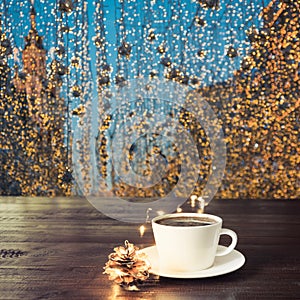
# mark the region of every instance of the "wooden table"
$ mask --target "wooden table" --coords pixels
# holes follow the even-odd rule
[[[154,244],[150,227],[146,228],[145,235],[141,238],[138,229],[139,225],[123,223],[109,218],[97,211],[87,200],[78,198],[21,198],[1,197],[0,202],[0,299],[115,299],[159,299],[166,300],[189,299],[300,299],[300,201],[278,200],[213,200],[205,212],[220,215],[224,220],[224,226],[235,230],[239,236],[238,250],[246,256],[246,263],[242,268],[232,273],[216,277],[203,279],[176,279],[151,277],[148,282],[144,284],[139,292],[128,292],[108,280],[107,275],[102,274],[104,265],[114,246],[122,244],[127,239],[142,248]]]

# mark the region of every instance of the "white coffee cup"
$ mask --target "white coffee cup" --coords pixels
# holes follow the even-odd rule
[[[206,269],[212,266],[216,256],[223,256],[228,254],[233,251],[237,243],[237,236],[235,232],[229,229],[222,228],[222,219],[217,216],[208,214],[188,213],[175,213],[173,214],[168,214],[156,217],[152,221],[152,227],[160,262],[160,267],[164,270],[179,272],[191,272]],[[219,239],[221,235],[229,235],[231,238],[231,244],[227,247],[218,250]],[[204,225],[201,223],[209,223]]]

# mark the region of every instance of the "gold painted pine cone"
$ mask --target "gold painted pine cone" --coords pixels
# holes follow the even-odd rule
[[[150,264],[147,260],[146,254],[138,252],[139,248],[130,243],[126,240],[124,243],[125,246],[114,247],[114,252],[108,256],[109,260],[106,262],[103,273],[109,275],[109,280],[112,280],[116,283],[122,285],[134,285],[142,282],[148,279],[149,275]]]

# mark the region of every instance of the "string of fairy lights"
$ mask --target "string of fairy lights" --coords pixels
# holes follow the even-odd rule
[[[103,1],[87,2],[89,12],[94,10],[94,20],[90,23],[94,28],[97,51],[102,47],[102,51],[106,53],[102,61],[109,60],[107,50],[117,52],[106,65],[104,72],[114,69],[113,76],[122,77],[123,72],[126,78],[126,69],[130,68],[130,76],[143,76],[156,73],[162,73],[165,67],[172,66],[173,76],[177,68],[188,76],[198,77],[202,85],[207,85],[226,80],[231,70],[237,68],[241,57],[245,52],[246,30],[254,26],[259,26],[258,15],[263,6],[263,1],[249,0],[242,5],[237,1],[229,1],[225,4],[220,5],[217,1],[167,1],[163,3],[156,1],[119,1],[115,0],[113,6],[111,1]],[[37,23],[42,36],[45,48],[49,50],[53,47],[65,48],[68,42],[68,50],[75,50],[79,52],[79,56],[83,56],[77,47],[81,42],[79,38],[83,20],[78,18],[83,5],[83,1],[47,1],[41,0],[34,3],[37,13]],[[22,34],[29,30],[28,15],[31,5],[30,1],[2,1],[3,20],[7,25],[5,29],[13,46],[22,49],[24,45]],[[105,19],[105,10],[110,10],[108,14],[115,19],[115,36],[105,33],[105,24],[114,21]],[[98,72],[104,66],[96,52],[96,68]],[[70,54],[65,51],[66,60]],[[117,63],[111,63],[116,56]],[[108,78],[103,77],[104,85]],[[108,24],[110,31],[112,25]],[[18,17],[18,23],[14,20]],[[140,63],[136,64],[137,58]],[[171,74],[164,74],[170,77]]]
[[[108,90],[114,85],[121,85],[132,78],[166,78],[197,89],[204,90],[215,87],[219,94],[211,102],[224,124],[233,130],[233,116],[241,115],[239,108],[244,106],[236,99],[249,99],[257,96],[256,87],[262,84],[266,71],[262,71],[257,63],[263,51],[254,44],[257,35],[265,34],[265,40],[272,41],[273,29],[267,31],[265,23],[270,22],[272,18],[281,18],[281,13],[287,11],[287,18],[280,21],[274,21],[273,27],[295,19],[295,12],[299,12],[299,0],[289,4],[283,1],[246,0],[242,1],[232,0],[225,1],[211,0],[168,0],[164,1],[146,0],[142,1],[108,0],[83,1],[75,0],[38,0],[32,1],[0,0],[1,16],[1,75],[9,66],[11,79],[16,75],[14,70],[23,70],[22,52],[25,46],[24,38],[30,29],[30,11],[34,6],[38,33],[43,39],[43,46],[47,52],[46,60],[49,77],[44,83],[55,81],[59,98],[63,100],[63,110],[55,115],[61,117],[67,168],[63,176],[63,180],[71,181],[74,161],[73,152],[75,146],[77,153],[87,153],[90,137],[96,134],[93,129],[84,127],[89,121],[91,117],[88,112],[98,107],[98,115],[104,114],[117,104],[107,96],[103,101],[101,94],[103,90]],[[283,116],[292,115],[297,112],[297,96],[284,105],[284,92],[280,92],[279,105],[275,99],[272,107],[275,111],[279,106],[286,110]],[[233,157],[244,142],[244,137],[238,138],[239,142],[229,142],[229,154],[228,178],[233,178],[232,171],[237,163]],[[292,70],[296,69],[299,60],[289,49],[287,54],[280,56],[273,48],[270,52],[274,59],[288,60]],[[89,171],[89,159],[82,156],[78,157],[80,164],[80,178],[90,182],[93,176]],[[247,195],[247,187],[242,188],[243,192],[235,192],[240,187],[233,187],[225,180],[225,185],[220,194],[227,196]],[[299,43],[299,26],[282,24],[292,32],[290,37],[279,41],[286,43],[293,38],[296,51]],[[284,161],[291,168],[295,165],[293,152],[295,147],[291,146]],[[282,196],[286,192],[290,195],[297,195],[299,191],[288,184],[277,196]],[[108,114],[106,127],[112,132],[118,117]],[[263,198],[277,193],[272,190],[280,189],[277,184],[275,188],[264,188],[259,195]],[[269,61],[267,67],[277,68],[274,72],[280,74],[287,71],[284,63],[279,66]],[[267,87],[265,83],[262,89],[268,97],[271,90],[275,94],[275,87]],[[295,184],[299,180],[291,170],[284,180],[293,179]],[[271,8],[266,13],[269,17],[262,18],[262,10],[270,4]],[[252,161],[246,157],[238,163],[241,170],[246,162]],[[291,82],[292,94],[298,95],[297,85]],[[225,93],[222,86],[230,86],[230,93]],[[124,112],[128,116],[132,108],[128,106]],[[231,100],[232,108],[223,103]],[[298,124],[299,120],[295,117],[290,121]],[[268,164],[274,164],[277,158],[273,158]],[[261,83],[256,75],[261,72]],[[248,107],[250,111],[259,112],[252,107]],[[263,100],[259,100],[260,105],[265,105]],[[273,175],[268,176],[268,184]],[[248,92],[247,84],[252,87]],[[253,81],[246,83],[249,77]],[[253,180],[249,180],[249,185],[253,184]],[[230,148],[233,144],[237,149]],[[283,180],[281,174],[278,180]],[[230,165],[231,158],[234,163]],[[269,168],[271,174],[273,169]]]
[[[95,57],[95,67],[101,84],[106,84],[110,82],[121,81],[127,77],[156,75],[171,78],[180,75],[185,83],[199,83],[207,85],[226,80],[231,72],[237,68],[240,62],[240,58],[245,51],[245,30],[240,30],[259,25],[257,16],[262,7],[261,1],[249,0],[241,5],[235,1],[230,1],[225,5],[219,5],[218,1],[168,1],[164,4],[157,1],[113,1],[107,1],[87,2],[88,11],[94,11],[93,20],[89,23],[93,28],[95,47],[89,46],[87,57]],[[48,52],[57,47],[52,55],[74,67],[79,65],[80,58],[86,57],[80,48],[83,24],[83,1],[47,1],[41,0],[34,3],[37,14],[37,20],[39,31],[44,38],[43,43]],[[20,60],[20,52],[24,46],[23,33],[29,30],[28,18],[31,2],[27,1],[2,1],[3,20],[6,24],[5,29],[14,48],[18,51],[14,58]],[[63,85],[67,81],[70,92],[70,81],[74,86],[73,96],[80,97],[80,83],[77,85],[79,68],[77,72],[68,70]],[[115,36],[105,33],[107,29],[111,30],[113,21],[115,20]],[[77,53],[77,60],[72,60],[71,53]],[[107,16],[115,19],[110,21],[105,16],[105,11],[108,11]],[[224,45],[230,50],[224,56]],[[109,51],[118,53],[109,56]],[[14,20],[18,17],[18,23]]]

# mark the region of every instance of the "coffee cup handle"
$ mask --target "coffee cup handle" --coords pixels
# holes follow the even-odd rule
[[[216,256],[223,256],[228,254],[233,251],[237,244],[237,234],[233,231],[229,229],[223,228],[222,228],[220,233],[220,237],[222,235],[228,235],[230,236],[232,240],[230,245],[224,249],[218,250],[216,254]]]

